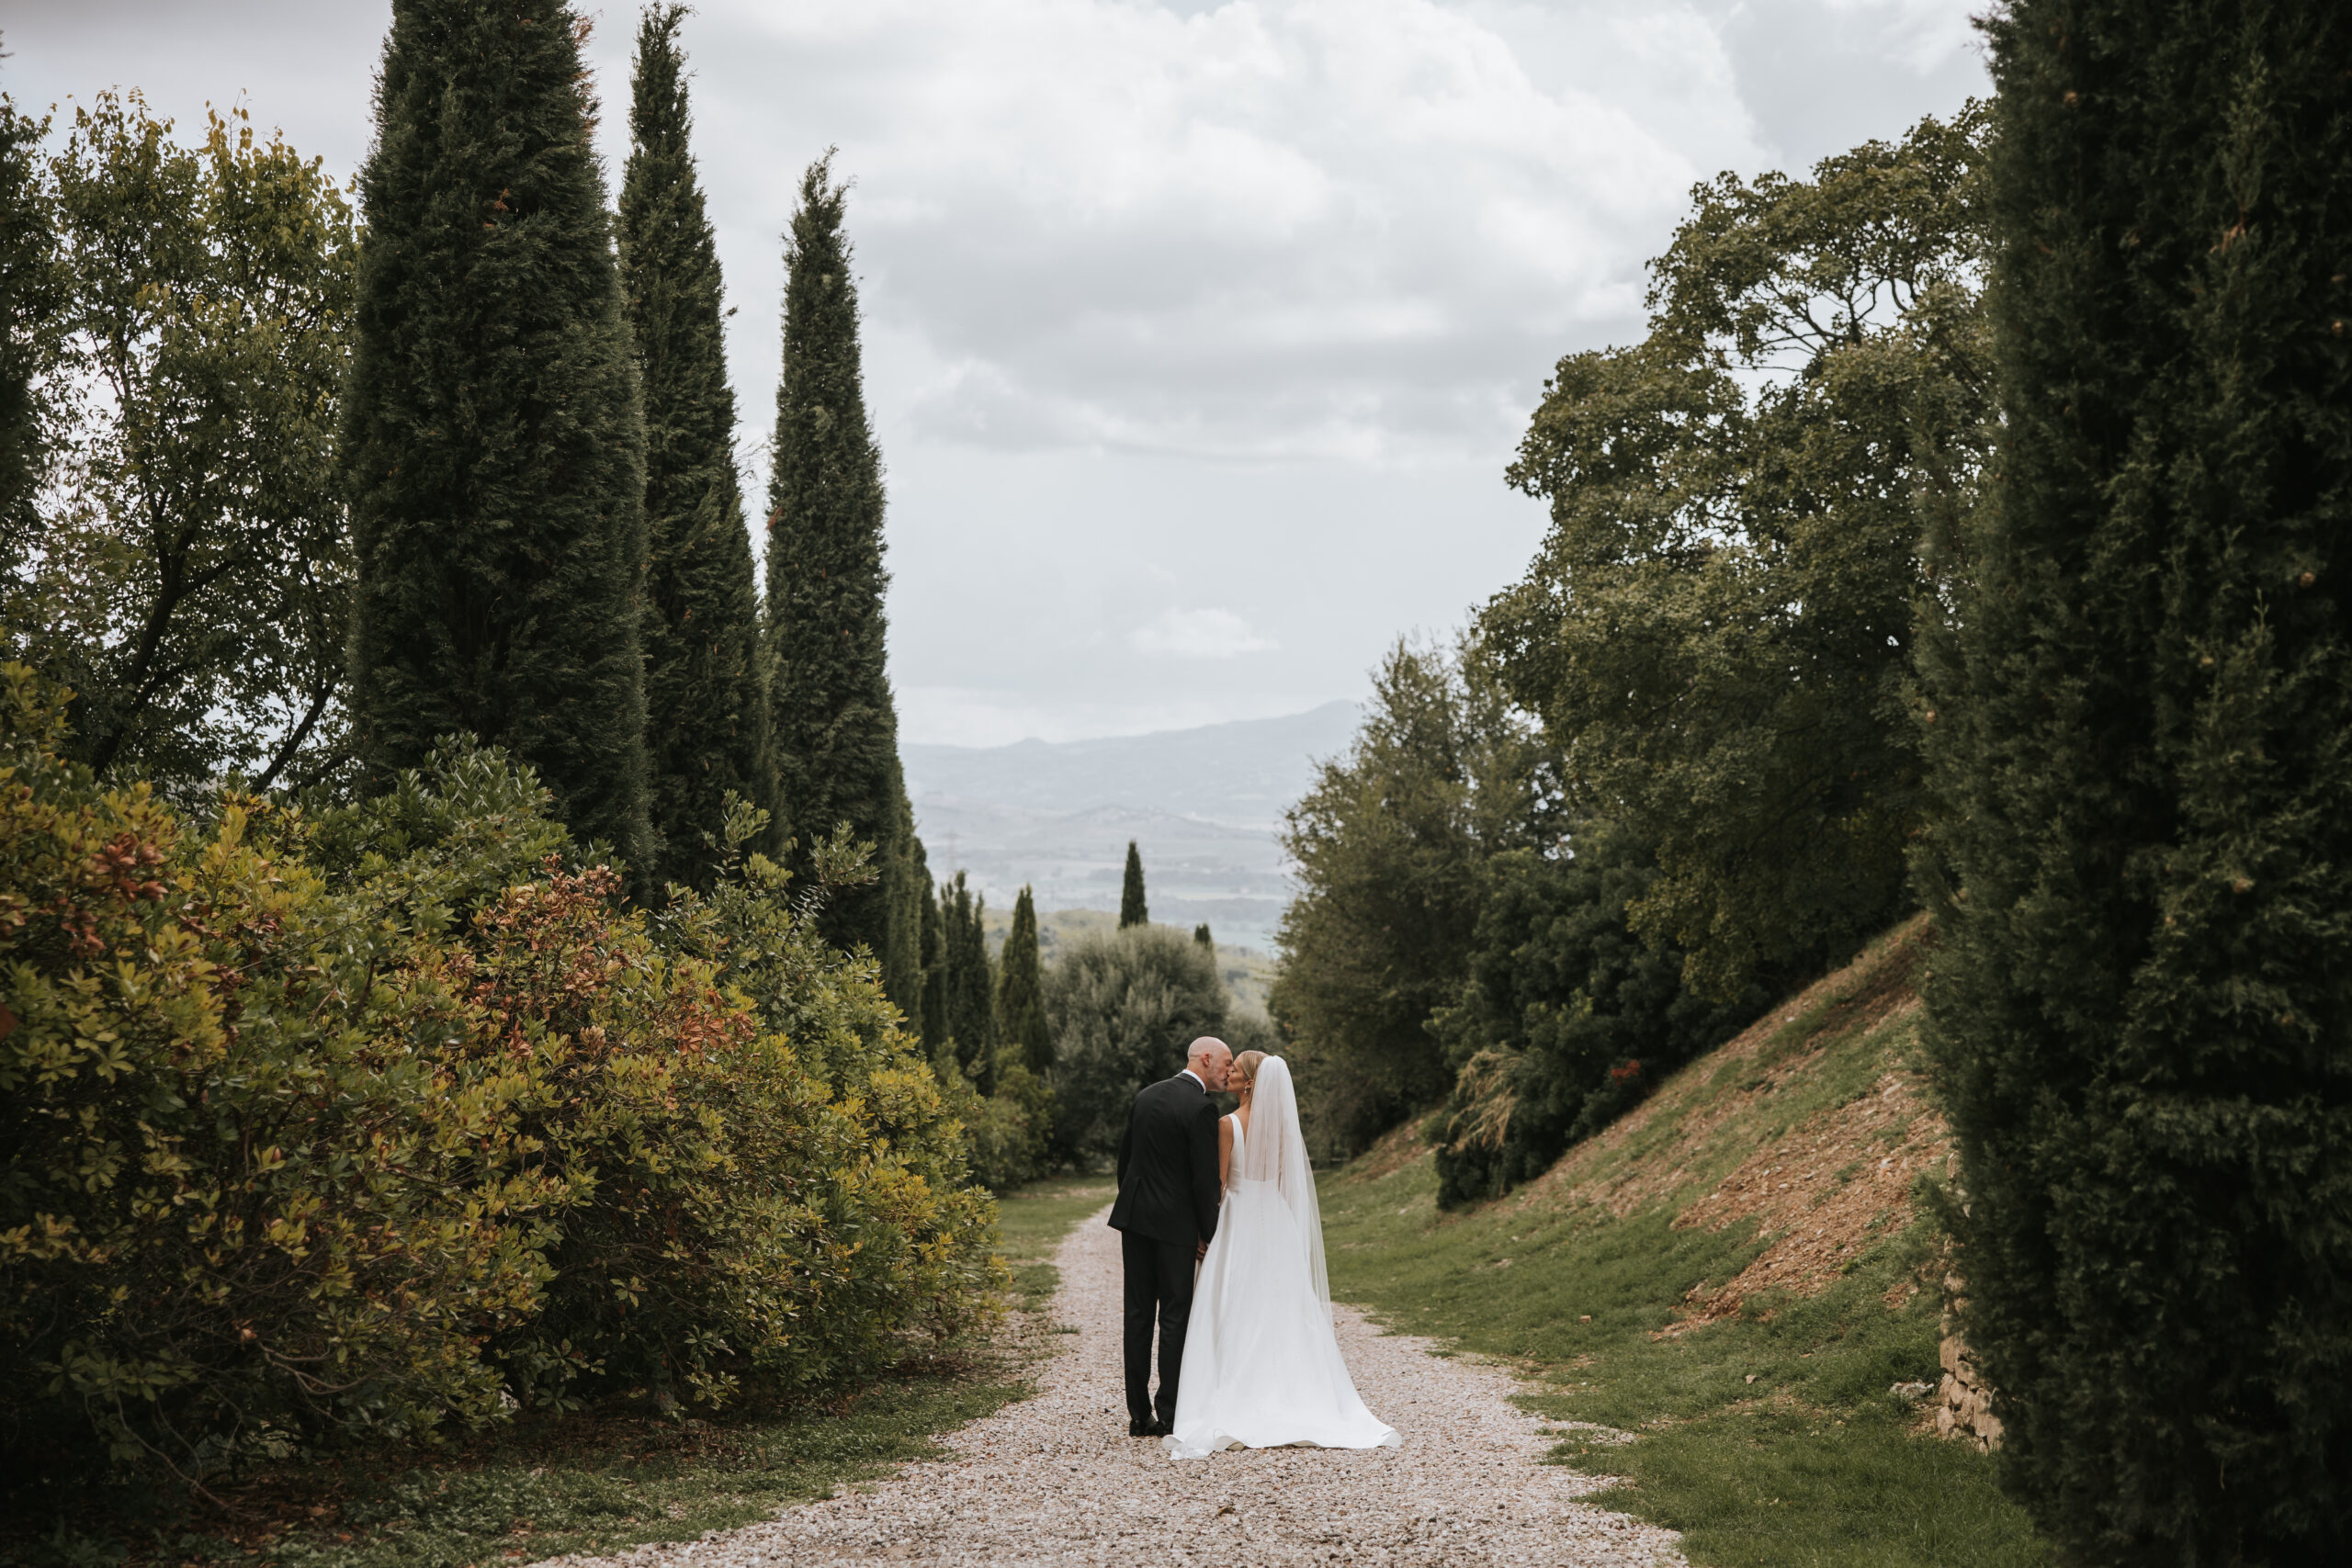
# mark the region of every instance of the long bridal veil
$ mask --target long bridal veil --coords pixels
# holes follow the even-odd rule
[[[1328,1307],[1329,1296],[1317,1198],[1298,1117],[1294,1083],[1285,1060],[1270,1055],[1261,1063],[1255,1077],[1250,1122],[1242,1144],[1239,1179],[1274,1183],[1294,1218],[1306,1251],[1307,1273],[1318,1301]]]
[[[1257,1448],[1299,1444],[1355,1450],[1396,1445],[1400,1437],[1368,1411],[1353,1384],[1335,1337],[1317,1199],[1301,1132],[1291,1070],[1281,1058],[1269,1056],[1257,1065],[1250,1123],[1234,1131],[1233,1159],[1222,1215],[1206,1252],[1196,1287],[1168,1451],[1180,1458],[1200,1457],[1236,1444]]]

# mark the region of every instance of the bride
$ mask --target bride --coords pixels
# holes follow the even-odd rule
[[[1337,1345],[1331,1319],[1317,1201],[1302,1138],[1289,1067],[1282,1058],[1247,1050],[1234,1058],[1227,1086],[1239,1096],[1239,1109],[1218,1124],[1223,1212],[1200,1268],[1170,1434],[1162,1442],[1174,1457],[1197,1457],[1227,1447],[1310,1446],[1359,1449],[1399,1446],[1401,1436],[1374,1416],[1359,1397]]]

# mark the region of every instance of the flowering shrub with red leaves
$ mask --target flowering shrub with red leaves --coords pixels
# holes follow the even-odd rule
[[[990,1302],[994,1206],[964,1172],[961,1132],[870,963],[827,949],[785,896],[784,874],[756,857],[707,897],[686,897],[658,920],[627,908],[610,869],[573,865],[536,782],[492,753],[451,747],[378,799],[309,819],[256,799],[225,799],[211,824],[183,822],[142,787],[107,791],[60,755],[62,702],[21,668],[0,666],[0,1462],[60,1464],[101,1445],[117,1461],[198,1481],[243,1457],[359,1428],[412,1437],[618,1384],[715,1404],[747,1384],[784,1390],[856,1377],[972,1321]]]
[[[497,1409],[499,1375],[479,1347],[534,1314],[546,1264],[508,1214],[544,1211],[556,1197],[517,1149],[518,1076],[417,1050],[412,987],[381,969],[372,938],[293,856],[284,817],[263,802],[230,800],[206,829],[181,822],[142,786],[109,792],[58,755],[61,704],[18,666],[0,666],[0,1002],[14,1023],[0,1039],[0,1448],[69,1459],[91,1438],[122,1458],[199,1477],[244,1452],[277,1450],[304,1431],[338,1424],[413,1434]]]

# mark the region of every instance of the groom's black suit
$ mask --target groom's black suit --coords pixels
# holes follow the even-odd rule
[[[1137,1095],[1117,1147],[1118,1194],[1108,1223],[1123,1233],[1125,1388],[1132,1421],[1172,1423],[1193,1286],[1197,1248],[1215,1236],[1220,1195],[1217,1164],[1217,1111],[1202,1082],[1186,1073],[1146,1088]],[[1159,1329],[1159,1381],[1156,1413],[1148,1388],[1154,1314]]]

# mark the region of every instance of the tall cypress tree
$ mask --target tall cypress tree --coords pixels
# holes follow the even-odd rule
[[[948,937],[941,906],[933,886],[926,880],[920,891],[919,920],[920,924],[921,987],[918,1014],[919,1032],[925,1050],[934,1063],[945,1066],[953,1059],[947,1055],[951,1038]]]
[[[944,1015],[946,1035],[953,1042],[956,1064],[984,1095],[993,1090],[996,1039],[993,983],[984,931],[985,902],[976,899],[962,871],[938,889],[943,931]]]
[[[1043,1006],[1040,944],[1033,893],[1025,885],[1018,895],[1000,963],[997,1001],[997,1039],[1005,1060],[1042,1074],[1052,1066],[1052,1042]]]
[[[893,840],[903,814],[895,708],[887,673],[882,533],[885,502],[879,458],[864,402],[856,293],[843,221],[846,191],[831,178],[830,153],[805,171],[787,243],[783,367],[777,396],[766,570],[773,727],[786,827],[799,843],[791,863],[805,874],[810,848],[842,823],[876,846],[880,879],[833,899],[822,919],[828,936],[842,946],[864,943],[887,960],[889,908],[903,900],[907,857]]]
[[[1124,875],[1119,923],[1121,929],[1148,923],[1149,917],[1145,890],[1143,869],[1136,842],[1131,840],[1128,849]]]
[[[610,843],[650,886],[639,614],[644,566],[644,427],[580,49],[582,23],[561,0],[396,0],[377,93],[378,140],[359,179],[368,234],[361,263],[344,438],[355,556],[351,702],[356,748],[374,778],[419,761],[438,737],[459,730],[506,748],[536,768],[575,832]]]
[[[62,299],[62,280],[56,262],[52,219],[39,162],[44,122],[28,119],[10,101],[0,97],[0,585],[25,560],[39,525],[31,502],[45,465],[42,411],[36,389]]]
[[[707,888],[718,858],[705,839],[718,833],[729,791],[774,814],[776,804],[753,563],[733,450],[736,412],[724,355],[722,287],[713,232],[689,149],[690,115],[677,34],[686,7],[666,3],[648,7],[639,20],[631,114],[632,146],[618,207],[621,274],[643,390],[646,445],[645,520],[648,541],[648,585],[643,628],[651,822],[665,878]]]
[[[889,900],[885,950],[880,954],[885,993],[920,1032],[926,965],[923,920],[924,893],[930,886],[926,851],[915,829],[911,808],[902,787],[899,791],[898,829],[895,853],[884,863],[885,888]]]
[[[1988,23],[1999,98],[1988,190],[1996,240],[1990,282],[2004,427],[1987,504],[1965,527],[1966,591],[1930,676],[1931,739],[1945,812],[1926,872],[1943,938],[1928,993],[1935,1050],[1967,1188],[1959,1230],[1966,1338],[1998,1393],[2005,1481],[2081,1562],[2221,1564],[2345,1560],[2352,1542],[2352,115],[2346,112],[2352,13],[2335,0],[2210,6],[2117,0],[2016,0]]]

